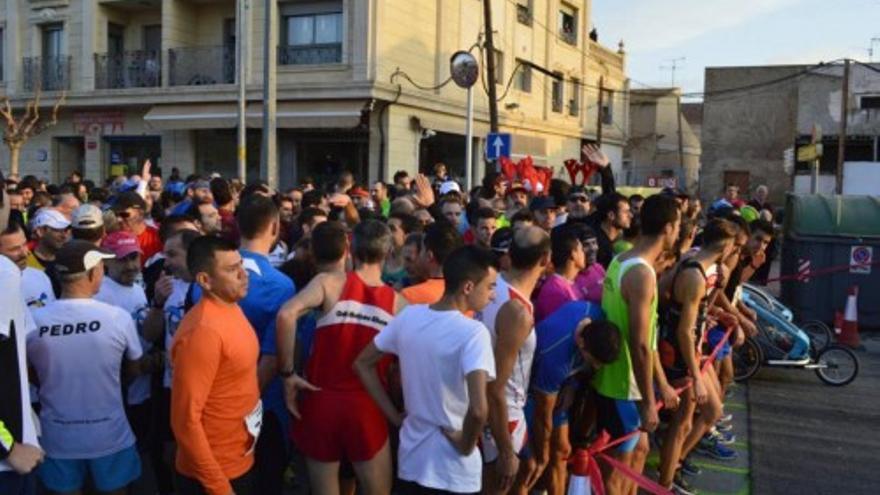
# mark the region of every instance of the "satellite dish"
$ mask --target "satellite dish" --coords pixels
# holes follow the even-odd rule
[[[479,66],[475,57],[466,51],[458,51],[451,56],[450,61],[450,71],[452,78],[456,84],[462,88],[468,88],[474,85],[479,76]]]

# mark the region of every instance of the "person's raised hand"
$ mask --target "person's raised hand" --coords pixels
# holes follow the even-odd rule
[[[152,176],[150,171],[152,166],[151,162],[148,158],[143,164],[140,176],[142,181],[149,182]]]
[[[415,178],[414,182],[415,186],[415,191],[412,197],[419,207],[424,208],[430,207],[435,201],[435,195],[429,179],[423,174],[418,174]]]
[[[342,193],[335,193],[328,198],[328,202],[335,207],[345,208],[352,201],[350,196],[346,194]]]
[[[600,148],[600,147],[594,144],[585,144],[582,148],[582,152],[587,159],[592,163],[602,168],[606,167],[610,164],[610,160]]]

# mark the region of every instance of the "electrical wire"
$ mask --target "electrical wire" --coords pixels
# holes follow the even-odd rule
[[[451,75],[439,85],[431,86],[425,86],[415,82],[406,72],[402,70],[398,67],[392,74],[390,78],[390,82],[394,83],[396,77],[402,77],[412,85],[418,89],[425,91],[434,91],[442,88],[449,84],[453,80]]]
[[[425,91],[435,91],[444,87],[454,80],[451,75],[445,80],[439,84],[434,86],[427,86],[417,83],[404,71],[398,66],[390,77],[390,83],[394,84],[396,77],[401,77],[418,89]],[[477,42],[469,48],[468,52],[471,53],[476,48],[480,46]]]
[[[517,74],[518,69],[524,66],[523,62],[517,61],[517,62],[505,87],[504,91],[500,96],[496,98],[496,101],[501,102],[507,95],[511,87],[513,81]]]

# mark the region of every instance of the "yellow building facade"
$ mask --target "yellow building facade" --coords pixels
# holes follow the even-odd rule
[[[147,157],[160,164],[166,174],[175,166],[182,174],[219,172],[232,177],[236,170],[236,3],[232,0],[8,0],[0,3],[2,38],[2,90],[16,106],[23,106],[41,86],[44,102],[51,103],[63,90],[68,97],[58,124],[32,139],[22,151],[21,172],[57,181],[78,169],[96,181],[126,168],[133,173]],[[458,179],[464,174],[466,91],[447,81],[451,54],[468,49],[479,58],[484,29],[482,0],[319,0],[276,2],[275,22],[279,184],[289,186],[308,176],[320,182],[347,168],[362,180],[389,179],[397,170],[424,171],[442,160]],[[578,157],[582,143],[600,139],[616,168],[621,165],[628,120],[628,88],[622,47],[609,49],[590,38],[590,0],[492,0],[493,28],[498,70],[475,85],[474,158],[476,177],[483,175],[482,153],[489,126],[487,84],[497,84],[500,131],[511,133],[513,159],[531,154],[537,163],[555,167],[557,177],[565,177],[562,161]],[[259,176],[265,15],[264,2],[247,0],[244,47],[247,69],[248,179]],[[8,170],[6,153],[2,153],[0,166]]]

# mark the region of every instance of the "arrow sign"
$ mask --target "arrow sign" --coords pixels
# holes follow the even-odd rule
[[[511,135],[507,133],[491,133],[487,136],[486,143],[486,159],[492,161],[497,160],[502,157],[505,157],[509,158],[511,146]]]

